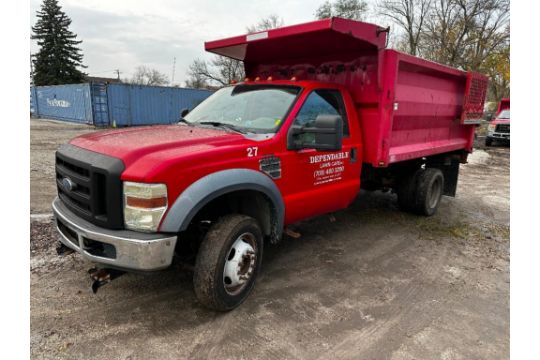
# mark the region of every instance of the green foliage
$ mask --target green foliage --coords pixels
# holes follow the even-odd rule
[[[332,3],[329,1],[327,1],[320,6],[316,11],[315,15],[317,19],[322,19],[334,17],[339,17],[356,20],[362,20],[364,16],[367,11],[368,7],[367,3],[363,0],[337,0]]]
[[[72,21],[61,9],[57,0],[44,0],[40,10],[37,13],[37,22],[32,28],[33,35],[30,38],[36,40],[40,50],[33,56],[34,72],[33,80],[35,85],[50,85],[76,83],[84,82],[86,75],[77,68],[81,67],[85,67],[82,63],[83,56],[78,46],[82,42],[75,39],[77,36],[68,29]]]

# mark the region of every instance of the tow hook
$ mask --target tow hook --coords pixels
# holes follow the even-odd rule
[[[57,255],[62,256],[68,255],[74,252],[74,250],[68,247],[59,241],[58,242],[56,248]]]
[[[99,269],[95,267],[88,270],[88,272],[93,282],[92,283],[91,288],[94,294],[97,293],[97,290],[108,283],[122,275],[126,273],[120,270],[103,268]]]

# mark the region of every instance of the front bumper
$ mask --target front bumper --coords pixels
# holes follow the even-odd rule
[[[66,246],[78,252],[85,258],[93,262],[121,269],[131,270],[150,271],[164,269],[172,263],[177,237],[166,234],[149,234],[126,230],[111,230],[98,227],[75,215],[63,204],[61,200],[57,197],[52,204],[57,229],[60,235],[60,241]]]
[[[493,139],[510,140],[510,133],[502,133],[494,132],[488,134],[488,137]]]

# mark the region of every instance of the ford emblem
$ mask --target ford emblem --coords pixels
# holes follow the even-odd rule
[[[69,191],[70,192],[76,189],[77,185],[77,184],[73,182],[70,178],[66,177],[65,176],[62,180],[62,184],[65,190]]]

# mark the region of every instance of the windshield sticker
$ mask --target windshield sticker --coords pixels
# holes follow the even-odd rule
[[[329,154],[310,156],[310,164],[317,164],[313,174],[314,180],[314,185],[319,185],[327,183],[341,180],[345,169],[345,163],[344,159],[348,159],[349,153],[347,152],[343,152],[339,153]]]

